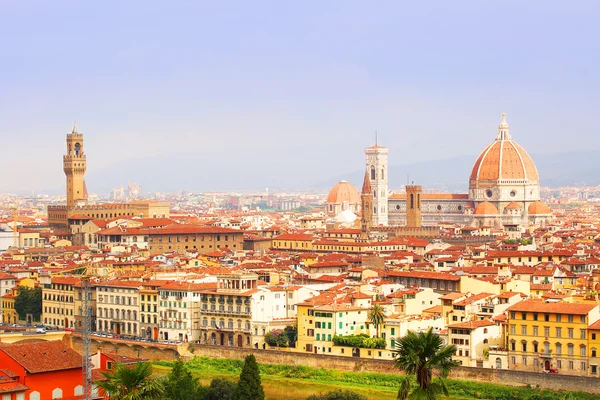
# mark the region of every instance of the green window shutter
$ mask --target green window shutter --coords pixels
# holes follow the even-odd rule
[[[391,335],[395,335],[395,328],[391,328]]]
[[[320,335],[318,332],[316,335],[316,340],[319,341],[320,339]]]
[[[331,329],[332,327],[332,326],[331,322],[328,322],[328,329]]]
[[[341,322],[339,322],[339,329],[342,329],[343,325],[343,323]]]

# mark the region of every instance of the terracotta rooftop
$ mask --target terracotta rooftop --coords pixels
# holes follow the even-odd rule
[[[71,369],[81,368],[82,364],[81,355],[68,347],[61,341],[45,341],[22,344],[4,344],[0,345],[0,350],[16,361],[20,365],[30,374]]]
[[[538,299],[532,299],[519,302],[508,308],[508,311],[519,311],[530,312],[551,313],[564,314],[587,315],[592,310],[599,306],[595,304],[583,304],[560,302],[556,302],[546,303]]]

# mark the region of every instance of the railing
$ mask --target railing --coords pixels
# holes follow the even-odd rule
[[[202,313],[206,314],[215,315],[231,315],[250,316],[251,312],[242,311],[238,311],[212,310],[202,310]]]

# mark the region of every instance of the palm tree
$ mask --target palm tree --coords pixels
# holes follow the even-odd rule
[[[434,400],[443,394],[447,397],[448,391],[442,378],[447,377],[451,369],[459,365],[458,361],[452,360],[452,356],[456,351],[456,345],[445,345],[441,338],[430,329],[426,332],[415,333],[410,331],[403,337],[396,342],[396,348],[394,352],[395,366],[407,374],[401,384],[398,394],[398,400],[415,399],[421,399]],[[415,375],[418,386],[412,387],[411,375]],[[433,374],[435,370],[439,378],[437,382],[433,382]]]
[[[368,322],[376,326],[376,336],[379,337],[379,333],[380,327],[385,321],[385,316],[384,309],[378,304],[374,304],[368,314]]]
[[[96,382],[97,386],[112,400],[131,400],[154,399],[160,399],[163,392],[163,387],[159,381],[151,378],[152,368],[150,363],[138,363],[133,367],[121,364],[116,364],[113,370],[109,372],[102,372],[106,380],[101,380]]]

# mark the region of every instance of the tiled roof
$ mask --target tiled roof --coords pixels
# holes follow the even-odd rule
[[[530,299],[519,302],[508,308],[508,311],[519,311],[530,312],[551,313],[564,314],[587,315],[592,310],[599,306],[595,304],[583,304],[559,302],[546,303],[537,299]]]
[[[20,365],[30,374],[54,371],[81,368],[82,364],[81,356],[75,351],[66,346],[62,341],[45,341],[22,344],[6,344],[0,345],[0,350],[16,361]]]
[[[492,326],[496,324],[491,321],[487,320],[471,320],[473,321],[468,321],[454,324],[450,324],[446,326],[449,328],[472,329],[475,329],[481,327]]]

